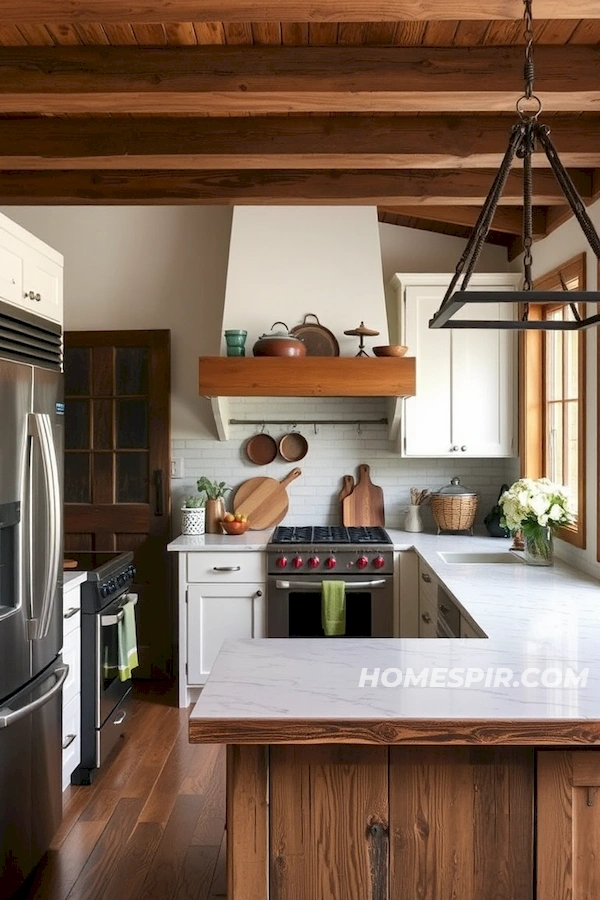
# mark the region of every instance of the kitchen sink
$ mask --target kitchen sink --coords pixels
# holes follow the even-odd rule
[[[500,552],[438,552],[438,554],[445,563],[452,564],[521,564],[523,561],[521,557],[509,551],[502,551]]]

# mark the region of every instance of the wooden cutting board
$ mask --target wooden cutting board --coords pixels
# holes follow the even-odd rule
[[[348,526],[385,526],[383,489],[371,483],[369,466],[362,463],[359,467],[359,477],[352,493],[342,499],[343,513],[343,525]]]
[[[341,507],[341,511],[342,523],[343,521],[343,502],[345,498],[351,494],[354,488],[354,477],[351,475],[345,475],[342,477],[343,485],[339,495],[339,500]]]
[[[281,482],[269,477],[256,477],[248,480],[239,487],[233,498],[233,509],[236,514],[242,514],[248,516],[249,530],[260,530],[272,527],[280,523],[288,512],[289,500],[286,489],[290,483],[301,475],[301,469],[295,467]]]

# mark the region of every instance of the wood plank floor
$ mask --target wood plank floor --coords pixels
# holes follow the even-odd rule
[[[175,708],[173,695],[158,683],[136,686],[133,714],[135,727],[129,740],[120,748],[91,786],[70,786],[64,794],[64,819],[50,849],[15,900],[164,900],[223,900],[226,896],[225,863],[225,747],[189,745],[187,733],[188,711]]]

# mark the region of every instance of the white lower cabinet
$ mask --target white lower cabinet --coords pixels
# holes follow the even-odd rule
[[[188,638],[187,655],[188,659],[187,678],[189,684],[196,685],[204,684],[224,640],[233,639],[260,638],[265,634],[264,612],[265,608],[264,587],[263,583],[243,584],[200,584],[188,585]]]
[[[62,652],[63,662],[69,666],[69,672],[63,687],[62,774],[62,787],[63,791],[70,783],[72,771],[79,765],[81,757],[81,635],[80,586],[65,590],[63,594],[63,648]]]
[[[209,674],[224,641],[266,637],[266,594],[265,553],[257,550],[243,551],[227,549],[215,550],[211,550],[179,553],[179,707],[185,707],[196,699]]]

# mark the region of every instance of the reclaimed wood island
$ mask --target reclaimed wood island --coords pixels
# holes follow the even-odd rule
[[[600,697],[590,642],[567,649],[565,634],[537,643],[525,638],[509,651],[497,640],[264,640],[227,642],[190,717],[190,741],[227,744],[227,847],[229,900],[535,900],[593,900],[600,897],[600,752]],[[535,688],[516,682],[527,671],[559,671],[569,659],[590,670],[587,683]],[[469,670],[485,673],[479,681],[464,684]]]

